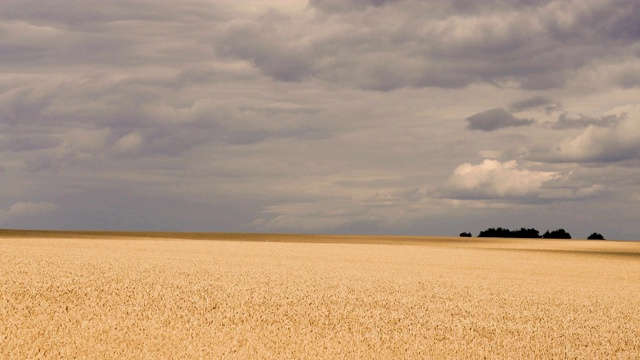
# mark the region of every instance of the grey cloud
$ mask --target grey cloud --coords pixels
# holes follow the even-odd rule
[[[589,126],[602,127],[609,127],[614,125],[621,120],[626,118],[626,114],[614,115],[605,115],[598,117],[592,117],[581,115],[574,117],[569,116],[566,112],[559,115],[557,122],[553,123],[552,128],[557,129],[574,129],[585,128]]]
[[[0,62],[5,67],[22,67],[26,64],[36,64],[42,67],[53,67],[67,65],[97,65],[116,64],[120,66],[139,66],[153,61],[157,64],[182,64],[189,55],[191,62],[199,59],[203,61],[210,60],[212,53],[208,45],[192,40],[208,36],[205,29],[213,29],[219,20],[232,18],[233,12],[210,2],[194,2],[189,4],[153,3],[138,1],[123,3],[117,2],[81,3],[63,0],[58,2],[44,1],[12,1],[0,3],[0,32],[7,36],[0,36]]]
[[[3,224],[16,218],[30,217],[39,215],[51,212],[56,210],[57,206],[53,203],[47,202],[19,202],[12,205],[7,209],[0,209],[0,224]]]
[[[517,118],[503,109],[504,108],[496,108],[475,114],[465,119],[468,123],[466,128],[473,130],[492,131],[508,127],[526,126],[534,123],[534,119],[527,119]]]
[[[265,22],[259,26],[252,23],[246,23],[231,24],[217,39],[214,49],[218,55],[246,59],[252,63],[266,74],[280,81],[299,81],[311,73],[311,57],[304,52],[307,50],[291,44],[282,43],[278,32],[283,26],[280,22],[286,23],[290,21],[285,15],[271,14],[275,18]]]
[[[378,7],[398,2],[403,0],[310,0],[309,5],[320,10],[328,13],[352,11],[355,10],[361,10],[367,6],[371,6]]]
[[[549,1],[489,1],[485,2],[453,1],[447,4],[412,0],[354,0],[348,1],[314,0],[309,3],[311,8],[335,12],[334,16],[309,15],[298,17],[271,11],[254,20],[241,20],[233,8],[204,2],[177,5],[169,1],[161,6],[144,2],[87,4],[68,1],[58,2],[9,2],[1,5],[0,19],[11,20],[5,23],[7,35],[0,40],[0,57],[5,65],[20,66],[26,63],[53,66],[64,64],[117,64],[121,66],[138,66],[149,61],[159,64],[187,67],[205,63],[216,56],[247,61],[264,74],[278,81],[295,82],[313,78],[373,90],[387,91],[405,87],[430,87],[459,88],[475,83],[487,83],[502,86],[511,82],[528,89],[559,88],[578,71],[599,61],[614,62],[631,54],[631,45],[638,41],[640,5],[634,1],[613,0],[597,5],[590,3],[561,3]],[[186,72],[180,81],[194,78]],[[205,77],[216,79],[215,74],[208,73]],[[204,45],[213,43],[213,48]]]
[[[125,56],[135,43],[131,38],[94,32],[75,31],[67,29],[61,29],[43,25],[37,25],[21,22],[16,22],[4,26],[4,31],[8,36],[0,38],[0,60],[4,66],[12,65],[19,67],[28,64],[38,64],[42,66],[52,66],[58,64],[77,64],[119,62],[127,61],[131,56]]]
[[[124,135],[114,142],[112,148],[115,153],[120,156],[131,157],[147,156],[168,157],[166,156],[174,157],[181,156],[187,151],[202,145],[211,140],[210,130],[205,128],[197,128],[185,126],[167,126],[159,125],[137,128],[132,132]]]
[[[577,136],[568,138],[552,148],[546,155],[540,156],[544,160],[554,162],[597,163],[608,163],[640,160],[640,122],[638,121],[637,112],[621,119],[609,127],[597,127],[591,124]]]
[[[566,41],[570,41],[578,39],[590,39],[594,41],[614,41],[620,43],[631,41],[631,43],[637,42],[640,38],[640,25],[637,20],[640,16],[640,3],[633,0],[613,0],[599,6],[597,5],[586,8],[582,7],[575,12],[576,18],[574,22],[567,23],[558,17],[554,18],[550,23],[550,28],[559,39]]]
[[[218,41],[216,48],[225,54],[252,62],[267,75],[282,81],[298,81],[313,75],[328,81],[350,81],[352,70],[371,62],[362,60],[376,54],[394,51],[400,55],[390,61],[369,67],[352,79],[354,84],[363,88],[385,91],[407,86],[461,87],[474,82],[503,80],[530,67],[529,65],[507,64],[531,58],[530,54],[518,55],[482,62],[488,51],[504,49],[510,53],[528,39],[522,35],[528,32],[512,31],[514,38],[510,40],[497,30],[489,31],[486,38],[468,39],[460,44],[460,49],[456,50],[458,38],[448,33],[446,28],[455,32],[463,28],[467,24],[447,21],[445,29],[434,29],[437,21],[421,27],[421,32],[410,32],[396,26],[377,29],[362,21],[393,19],[409,14],[405,25],[419,24],[423,19],[413,18],[411,10],[429,8],[436,6],[414,1],[372,1],[360,0],[340,2],[326,0],[311,2],[318,7],[334,4],[356,4],[359,9],[369,6],[380,8],[381,12],[370,19],[356,15],[341,19],[343,25],[353,19],[353,29],[346,28],[344,32],[314,37],[315,27],[308,23],[297,25],[287,21],[277,24],[282,19],[272,14],[261,18],[251,31],[237,29],[230,31]],[[92,22],[102,24],[134,19],[155,23],[171,18],[188,19],[198,13],[209,14],[218,10],[206,6],[166,7],[169,9],[149,11],[149,4],[136,4],[123,7],[102,4],[88,9],[73,2],[60,7],[75,11],[42,11],[34,9],[47,8],[47,4],[39,3],[40,7],[34,6],[8,10],[5,17],[30,19],[48,24],[88,24]],[[507,13],[525,5],[544,5],[537,2],[527,1],[513,2],[512,6],[505,6],[508,2],[490,2],[487,6],[474,5],[478,2],[456,1],[452,9],[468,9],[470,15],[485,14],[481,9],[494,8]],[[134,63],[140,61],[131,45],[143,45],[142,40],[115,48],[125,38],[109,27],[114,45],[96,47],[107,49],[100,57],[113,53]],[[530,75],[519,80],[528,86],[555,86],[562,75],[557,72],[545,73],[552,68],[545,63]],[[79,59],[94,53],[96,49],[90,49],[78,57],[79,48],[70,48],[58,53]],[[425,51],[417,52],[408,46],[421,43]],[[298,35],[309,37],[310,44],[298,43]],[[487,21],[483,26],[491,30],[500,24]],[[101,44],[94,38],[87,38],[86,42]],[[439,43],[438,37],[445,34],[446,41]],[[400,71],[409,63],[416,63],[405,71]],[[441,52],[445,55],[441,62],[438,57]],[[359,35],[351,40],[350,32]],[[454,14],[449,10],[444,19]],[[490,68],[495,63],[500,63],[500,67]],[[361,51],[361,57],[351,49]],[[209,15],[205,15],[204,19],[214,19]],[[534,57],[539,61],[544,54]],[[516,26],[527,27],[525,22]],[[128,31],[127,37],[136,32]]]
[[[28,157],[24,161],[24,170],[30,173],[36,173],[50,170],[57,171],[56,162],[57,161],[50,156],[42,155],[37,155]]]
[[[537,7],[545,5],[553,1],[554,0],[490,0],[484,1],[462,0],[451,0],[451,7],[459,11],[468,12],[478,12],[479,10],[486,9],[492,10],[498,8],[512,8],[533,7]]]
[[[423,210],[415,206],[424,196],[419,193],[419,189],[414,188],[386,193],[376,194],[363,201],[341,198],[320,198],[313,201],[280,203],[265,207],[260,216],[252,224],[257,231],[277,231],[310,232],[326,229],[342,232],[346,229],[357,227],[364,225],[369,228],[376,228],[380,231],[389,231],[389,229],[401,229],[418,218],[424,216]]]
[[[608,78],[612,85],[621,87],[623,89],[632,89],[640,86],[640,46],[636,46],[635,54],[629,56],[625,61],[621,63],[605,65],[601,67],[602,75]]]
[[[89,30],[96,30],[97,26],[113,22],[136,21],[164,21],[204,19],[217,20],[230,16],[231,12],[214,4],[202,2],[192,2],[178,7],[172,6],[173,2],[167,1],[146,2],[142,1],[126,2],[103,2],[89,3],[66,0],[56,1],[47,0],[43,1],[35,0],[10,0],[0,3],[0,19],[27,21],[39,25],[48,25],[71,28],[81,28]]]
[[[8,134],[0,138],[0,152],[5,151],[12,151],[17,152],[39,150],[52,148],[57,146],[63,141],[59,138],[54,136],[40,135],[14,135]]]
[[[38,89],[31,87],[23,86],[16,89],[8,91],[0,95],[0,123],[9,124],[23,124],[31,122],[40,116],[43,110],[50,105],[53,97],[55,96],[54,89]]]
[[[247,66],[213,66],[209,64],[204,65],[196,65],[190,66],[182,70],[175,76],[173,84],[174,86],[179,88],[187,86],[198,85],[204,86],[222,82],[227,82],[235,80],[248,80],[252,78],[255,78],[257,73]]]
[[[616,77],[616,83],[625,88],[633,88],[640,87],[640,72],[636,71],[624,71]]]
[[[34,152],[19,157],[24,170],[31,173],[58,172],[64,169],[106,166],[124,159],[161,158],[169,159],[184,156],[193,150],[207,146],[250,145],[270,139],[298,138],[315,139],[330,137],[332,132],[321,124],[311,124],[299,119],[301,115],[320,116],[322,108],[283,103],[275,104],[257,102],[253,96],[235,103],[227,103],[224,90],[219,98],[201,92],[202,83],[192,79],[184,80],[179,72],[180,85],[176,88],[176,76],[174,72],[164,75],[142,76],[130,76],[113,81],[108,73],[61,81],[49,80],[24,84],[21,88],[0,94],[0,118],[4,123],[1,128],[5,135],[0,138],[0,152]],[[208,73],[210,66],[203,70]]]
[[[251,202],[244,199],[230,199],[222,195],[211,201],[204,196],[194,199],[186,199],[178,197],[168,191],[156,193],[146,192],[140,188],[150,189],[158,185],[155,181],[151,187],[148,182],[144,186],[115,184],[111,181],[105,184],[85,185],[76,191],[57,193],[53,196],[52,202],[58,205],[56,211],[47,212],[45,217],[40,217],[36,220],[40,228],[83,230],[108,229],[148,231],[152,229],[168,231],[225,231],[252,230],[242,225],[252,222],[249,214],[258,210],[264,204],[260,201]],[[10,222],[11,226],[28,228],[33,227],[33,221],[26,217],[14,218]]]
[[[509,110],[513,112],[519,112],[531,109],[542,108],[548,113],[561,110],[562,106],[560,102],[553,100],[545,96],[534,96],[536,97],[527,98],[513,103],[509,105]]]
[[[477,83],[488,83],[500,86],[511,82],[527,89],[546,89],[562,87],[573,74],[598,59],[615,59],[630,52],[628,45],[635,42],[635,27],[621,24],[635,23],[632,19],[640,6],[632,2],[612,1],[602,5],[567,3],[561,4],[549,1],[490,2],[454,1],[449,9],[443,5],[412,0],[371,2],[362,0],[347,2],[321,1],[310,2],[313,7],[337,13],[335,17],[317,17],[310,20],[295,19],[273,20],[278,14],[266,16],[259,25],[254,24],[230,30],[214,42],[214,48],[222,54],[251,62],[266,75],[280,81],[297,81],[312,77],[332,82],[349,83],[364,89],[387,91],[405,87],[434,87],[455,88]],[[594,33],[593,28],[608,29],[604,34]],[[422,16],[433,12],[440,15],[432,18]],[[620,5],[629,11],[624,14],[618,12]],[[330,32],[332,25],[343,30]],[[375,6],[376,12],[364,11]],[[459,9],[466,9],[461,17]],[[389,59],[377,63],[375,59]]]
[[[465,0],[450,0],[452,1],[433,2],[428,5],[435,11],[449,13],[475,14],[481,12],[494,11],[497,9],[517,9],[527,7],[533,7],[545,5],[553,0],[515,0],[511,1],[505,0],[481,1]],[[331,13],[347,12],[357,10],[363,10],[369,7],[380,7],[403,2],[409,3],[418,1],[404,0],[310,0],[309,5],[324,12]]]
[[[594,144],[592,149],[588,149],[581,147],[577,149],[568,149],[562,146],[555,147],[551,152],[551,156],[543,158],[548,161],[553,162],[592,163],[615,163],[640,159],[640,145],[636,142],[632,144],[618,144],[607,142],[603,144]]]

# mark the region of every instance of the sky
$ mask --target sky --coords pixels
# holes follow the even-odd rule
[[[610,239],[640,239],[640,2],[634,0],[557,1],[553,0],[446,0],[271,0],[149,1],[3,0],[0,7],[0,227],[32,229],[194,231],[438,235],[475,234],[489,227],[565,229],[578,239],[597,231]]]

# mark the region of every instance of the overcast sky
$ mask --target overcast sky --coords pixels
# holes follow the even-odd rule
[[[612,239],[640,239],[640,1],[634,0],[555,1],[551,0],[449,0],[271,0],[151,1],[3,0],[0,9],[0,227],[13,228],[456,235],[464,230],[476,233],[489,227],[534,227],[542,231],[563,228],[579,239],[597,231]]]

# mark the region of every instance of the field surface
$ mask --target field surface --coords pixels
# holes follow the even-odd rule
[[[0,231],[0,359],[66,358],[204,358],[497,358],[514,359],[565,358],[640,359],[640,242],[348,236],[266,235],[249,234],[81,233]]]

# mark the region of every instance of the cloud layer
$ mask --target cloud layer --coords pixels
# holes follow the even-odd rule
[[[229,231],[288,231],[421,234],[447,235],[494,225],[496,219],[531,219],[529,226],[552,228],[556,219],[579,210],[582,216],[557,226],[594,226],[608,238],[635,238],[637,218],[612,214],[632,214],[637,210],[640,187],[635,175],[639,162],[638,98],[640,59],[640,4],[630,0],[606,0],[590,2],[543,0],[501,1],[338,0],[141,2],[26,1],[0,3],[0,106],[0,205],[3,227]]]
[[[270,13],[260,23],[239,21],[229,24],[213,44],[219,54],[248,61],[266,75],[280,81],[297,81],[309,77],[370,89],[387,91],[403,87],[432,87],[457,88],[476,83],[509,84],[531,89],[550,89],[564,86],[569,78],[605,57],[619,57],[622,61],[629,52],[628,47],[637,43],[640,32],[635,20],[640,12],[640,6],[634,1],[616,1],[592,3],[543,1],[535,2],[513,2],[495,1],[479,4],[463,1],[433,3],[420,1],[405,0],[401,1],[310,1],[310,10],[301,17]]]

